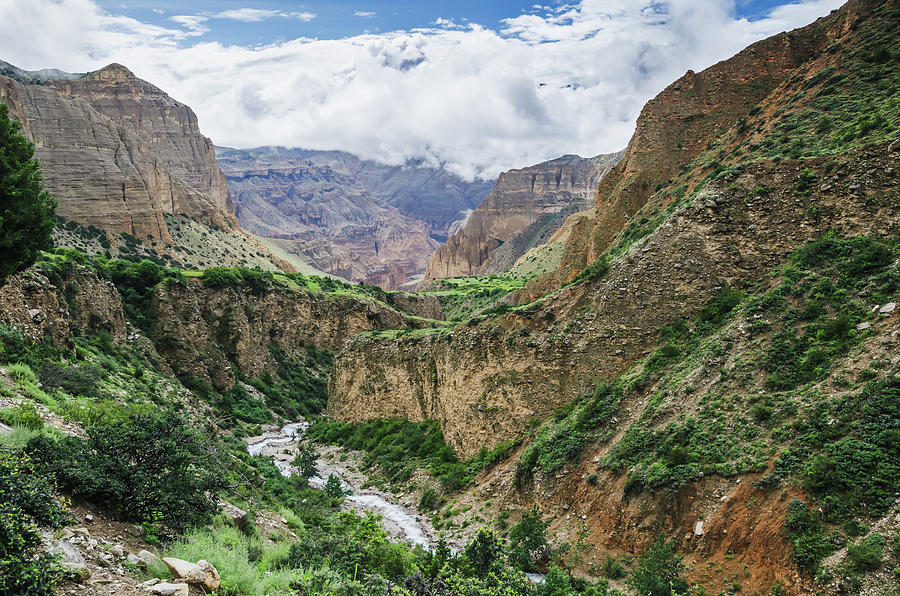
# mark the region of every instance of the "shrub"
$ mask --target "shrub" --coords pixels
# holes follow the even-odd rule
[[[0,409],[0,421],[10,426],[17,426],[32,430],[41,430],[44,426],[44,422],[32,403],[23,403],[14,408],[10,408]]]
[[[317,460],[319,456],[317,451],[312,443],[306,441],[301,444],[299,448],[298,453],[293,461],[293,465],[299,469],[300,475],[307,479],[310,479],[318,474],[317,464]]]
[[[624,566],[615,558],[610,555],[607,555],[603,562],[602,571],[603,575],[608,578],[613,580],[620,579],[626,576],[627,572]]]
[[[93,365],[70,366],[49,361],[44,363],[40,375],[40,381],[45,390],[58,389],[70,394],[91,397],[103,397],[97,387],[97,383],[103,376],[102,371]]]
[[[74,496],[109,505],[124,519],[141,522],[160,523],[174,531],[181,531],[190,526],[206,521],[217,508],[217,494],[224,486],[215,452],[203,437],[187,427],[174,412],[136,414],[127,419],[103,423],[89,428],[87,442],[72,436],[56,439],[41,435],[29,441],[26,450],[33,458],[38,468],[55,476],[58,482]]]
[[[59,527],[70,521],[64,507],[55,498],[51,487],[47,479],[36,474],[27,457],[0,447],[0,594],[26,594],[36,596],[52,596],[61,578],[53,556],[38,552],[42,540],[37,526]]]
[[[859,573],[863,573],[876,570],[881,567],[883,556],[883,548],[885,545],[885,539],[880,533],[874,533],[857,544],[852,544],[847,546],[847,552],[850,568]]]
[[[510,543],[509,545],[510,561],[524,571],[535,571],[538,563],[549,554],[549,546],[545,534],[550,522],[541,520],[541,512],[536,505],[530,510],[525,512],[520,520],[511,530],[509,536]]]
[[[667,541],[665,535],[660,533],[644,554],[638,558],[637,565],[632,574],[632,585],[639,594],[650,596],[670,596],[674,593],[684,593],[688,588],[688,584],[679,576],[684,569],[682,557],[675,555],[674,544]]]

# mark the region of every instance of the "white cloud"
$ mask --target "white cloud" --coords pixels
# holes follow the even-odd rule
[[[208,21],[208,17],[197,15],[177,15],[170,17],[170,20],[186,28],[190,32],[186,35],[197,36],[207,33],[210,29],[204,23]]]
[[[277,10],[246,8],[226,10],[214,15],[214,18],[234,20],[244,22],[258,22],[272,18],[277,16],[281,16],[281,12]]]
[[[464,175],[490,177],[501,170],[538,162],[567,153],[590,155],[622,149],[632,134],[636,117],[645,102],[688,69],[699,70],[729,56],[754,41],[786,29],[801,26],[839,6],[842,0],[812,0],[780,7],[765,18],[751,22],[734,18],[732,0],[588,0],[509,18],[498,32],[472,23],[463,29],[447,27],[449,19],[431,28],[333,40],[299,39],[251,48],[192,39],[208,21],[175,20],[181,27],[161,28],[101,10],[93,0],[32,0],[0,3],[0,58],[27,69],[57,67],[72,71],[93,70],[115,60],[195,108],[203,131],[219,144],[246,147],[268,144],[324,149],[341,149],[396,164],[416,156]]]
[[[353,15],[358,17],[365,18],[370,18],[375,16],[377,12],[371,11],[364,11],[358,10],[353,13]]]
[[[434,25],[441,28],[446,29],[464,29],[465,27],[454,22],[453,18],[449,18],[438,17],[431,23]]]

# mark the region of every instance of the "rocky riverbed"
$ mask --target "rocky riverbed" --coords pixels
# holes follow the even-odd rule
[[[331,474],[339,478],[343,487],[350,492],[342,505],[346,509],[363,513],[370,512],[381,516],[381,525],[392,537],[431,550],[437,542],[438,535],[428,520],[407,506],[400,503],[398,497],[383,491],[365,486],[364,476],[351,469],[348,460],[342,461],[336,457],[327,457],[327,450],[317,460],[318,475],[310,479],[310,487],[322,489]],[[259,436],[246,438],[248,451],[253,456],[260,455],[270,457],[283,475],[288,476],[298,471],[291,465],[308,424],[302,421],[288,424],[278,429],[273,429]]]

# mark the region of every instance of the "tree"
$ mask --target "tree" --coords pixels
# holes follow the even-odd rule
[[[314,446],[310,442],[305,442],[300,445],[298,453],[293,461],[293,465],[299,469],[300,475],[308,480],[318,474],[317,464],[317,460],[319,456]]]
[[[43,186],[39,164],[33,157],[35,146],[20,133],[21,124],[9,118],[7,104],[0,104],[0,282],[8,276],[28,267],[35,261],[40,251],[52,248],[52,232],[55,222],[56,201]]]
[[[689,585],[679,576],[684,568],[681,557],[675,554],[674,543],[667,542],[665,534],[660,533],[648,549],[638,560],[638,565],[632,575],[632,585],[639,594],[650,596],[671,596],[675,593],[683,593],[687,591]]]

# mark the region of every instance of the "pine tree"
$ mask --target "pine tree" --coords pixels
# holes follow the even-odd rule
[[[20,133],[21,125],[9,118],[7,104],[0,104],[0,282],[8,276],[28,267],[35,261],[40,251],[52,248],[52,232],[55,222],[56,201],[43,186],[39,164],[33,157],[35,146]]]

